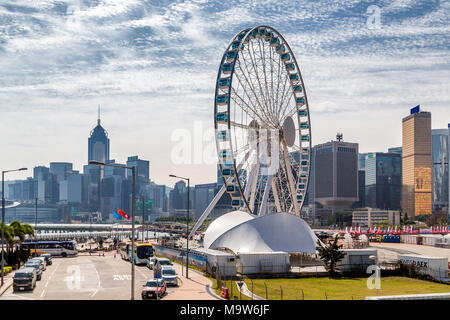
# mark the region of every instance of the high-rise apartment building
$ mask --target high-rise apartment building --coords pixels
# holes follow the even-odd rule
[[[432,175],[431,136],[431,113],[420,111],[419,106],[412,109],[410,115],[402,119],[402,209],[408,216],[411,219],[419,215],[432,213]]]

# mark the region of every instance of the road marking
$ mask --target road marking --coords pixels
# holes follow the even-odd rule
[[[92,297],[97,294],[98,291],[102,289],[101,287],[101,283],[100,276],[95,266],[95,263],[92,263],[94,269],[96,273],[98,278],[98,282],[97,287],[91,296]]]
[[[53,276],[60,265],[61,263],[61,261],[59,261],[59,262],[56,266],[56,267],[51,274],[47,280],[43,290],[41,294],[41,297],[44,297],[45,293],[45,290],[48,286],[49,282]]]

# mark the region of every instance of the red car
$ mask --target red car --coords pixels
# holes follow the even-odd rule
[[[161,279],[152,279],[145,282],[147,283],[143,285],[142,292],[142,299],[149,299],[153,298],[154,299],[161,298],[166,292],[167,286],[165,282]]]

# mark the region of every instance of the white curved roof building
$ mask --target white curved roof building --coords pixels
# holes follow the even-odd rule
[[[279,252],[291,252],[316,253],[317,238],[307,223],[299,217],[288,213],[279,213],[263,216],[254,216],[248,213],[241,211],[236,211],[225,214],[213,221],[205,233],[204,240],[204,248],[211,249],[226,248],[231,250],[236,253]]]

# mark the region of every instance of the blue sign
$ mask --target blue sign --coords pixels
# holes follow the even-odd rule
[[[420,105],[418,105],[410,110],[410,114],[412,114],[419,113],[420,111]]]
[[[161,275],[159,274],[154,274],[154,278],[156,279],[160,279],[161,277]]]

